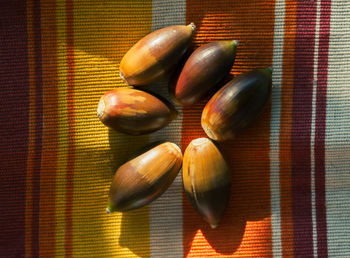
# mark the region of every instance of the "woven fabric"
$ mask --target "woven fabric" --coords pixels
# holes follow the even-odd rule
[[[0,257],[235,257],[350,257],[350,45],[350,2],[346,0],[268,0],[264,1],[134,0],[103,1],[93,0],[13,0],[0,2],[0,76],[1,80],[0,153]],[[216,40],[239,40],[236,59],[231,74],[236,75],[252,69],[273,67],[273,86],[271,100],[257,121],[233,140],[220,143],[232,173],[232,187],[229,205],[218,228],[212,229],[195,211],[184,192],[180,173],[168,190],[159,198],[147,206],[130,212],[106,214],[109,187],[116,169],[138,149],[155,140],[167,140],[178,144],[184,151],[191,140],[206,136],[200,125],[201,112],[207,100],[186,108],[175,105],[180,114],[170,125],[150,135],[130,136],[110,130],[101,123],[96,114],[99,97],[113,88],[126,86],[119,76],[119,62],[128,49],[138,40],[153,30],[176,24],[187,24],[195,22],[197,28],[193,41],[194,48]],[[149,86],[150,90],[170,99],[165,80]]]

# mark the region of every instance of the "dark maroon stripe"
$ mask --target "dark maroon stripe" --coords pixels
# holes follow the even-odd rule
[[[39,257],[40,241],[39,237],[40,197],[40,181],[41,159],[42,149],[43,115],[43,91],[42,68],[41,29],[40,0],[35,0],[33,7],[34,40],[35,70],[35,142],[35,147],[33,175],[33,189],[32,196],[33,200],[32,229],[32,255],[35,257]]]
[[[321,0],[321,6],[320,23],[319,40],[317,82],[316,107],[315,138],[315,187],[316,209],[317,240],[317,251],[318,257],[328,257],[327,234],[326,211],[325,188],[325,139],[326,117],[327,86],[328,64],[328,55],[329,45],[330,27],[331,5],[331,0]]]
[[[12,1],[1,1],[0,6],[0,78],[1,83],[0,98],[0,109],[1,113],[0,118],[0,257],[23,257],[25,254],[25,238],[26,172],[29,137],[29,77],[28,64],[26,1],[14,0]]]
[[[312,1],[298,0],[296,23],[295,54],[295,67],[294,84],[293,105],[291,141],[292,161],[293,216],[294,224],[294,253],[296,257],[313,257],[313,235],[311,185],[311,131],[312,109],[313,79],[316,16],[317,6],[316,1]]]

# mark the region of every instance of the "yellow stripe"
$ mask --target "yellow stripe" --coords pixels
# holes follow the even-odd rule
[[[74,97],[75,105],[75,139],[76,147],[74,181],[73,212],[73,256],[116,257],[123,257],[135,255],[146,257],[150,255],[149,242],[149,211],[148,207],[125,214],[119,213],[109,215],[105,213],[109,187],[116,168],[134,149],[144,145],[149,140],[147,136],[133,137],[109,131],[97,118],[96,111],[99,98],[107,91],[116,87],[125,86],[119,77],[118,64],[121,58],[131,45],[151,30],[151,1],[106,1],[102,4],[98,1],[75,1],[74,8],[75,93]]]
[[[65,0],[56,0],[56,12],[58,51],[57,55],[58,69],[58,120],[59,124],[58,135],[58,154],[56,180],[56,257],[64,257],[65,253],[64,245],[65,237],[65,209],[66,177],[67,160],[68,132],[67,103],[67,69],[66,46],[66,25]]]

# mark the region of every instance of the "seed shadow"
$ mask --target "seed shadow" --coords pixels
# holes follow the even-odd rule
[[[260,251],[270,249],[270,243],[263,243],[264,239],[260,240],[249,239],[249,235],[269,235],[268,229],[258,228],[259,232],[251,227],[252,222],[261,221],[270,217],[270,182],[269,159],[266,154],[269,147],[270,109],[266,108],[257,121],[248,128],[237,135],[236,139],[218,144],[226,157],[232,173],[232,185],[229,205],[217,229],[212,229],[201,219],[184,195],[184,250],[185,256],[191,252],[198,253],[198,247],[211,253],[211,247],[218,253],[226,255],[237,254],[241,255],[240,251],[251,250],[251,242],[260,244],[256,251],[258,255]],[[239,40],[235,62],[230,74],[235,76],[245,71],[270,66],[273,52],[273,22],[265,17],[273,17],[274,5],[269,3],[250,0],[246,1],[233,1],[229,2],[220,0],[214,2],[205,0],[201,2],[201,8],[196,8],[195,4],[188,3],[187,22],[194,22],[198,28],[194,40],[195,47],[217,40]],[[195,106],[184,109],[184,132],[183,141],[188,142],[197,137],[206,137],[200,125],[200,118],[203,105]],[[199,232],[208,243],[204,245]]]
[[[136,210],[122,213],[121,216],[119,243],[120,246],[127,248],[139,257],[147,257],[149,253],[149,243],[145,242],[146,238],[139,235],[148,234],[149,230],[147,222],[148,220],[148,208],[144,207]],[[146,151],[146,148],[150,148],[148,135],[133,136],[120,133],[115,131],[116,130],[109,129],[109,143],[112,155],[111,159],[112,161],[111,165],[113,173],[112,177],[118,168],[124,163],[140,154],[142,152]]]
[[[254,221],[260,221],[271,216],[270,202],[269,183],[270,177],[269,164],[269,160],[265,158],[266,154],[264,155],[268,137],[267,124],[269,120],[270,110],[270,102],[256,122],[248,128],[240,133],[234,140],[216,143],[221,150],[227,161],[232,174],[230,201],[226,211],[219,225],[216,229],[211,229],[209,225],[203,221],[191,205],[184,193],[184,251],[186,255],[190,252],[193,241],[197,241],[195,237],[199,230],[210,246],[218,253],[226,255],[230,255],[235,253],[241,245],[246,229],[248,223]]]
[[[120,231],[119,246],[126,247],[139,257],[149,257],[149,240],[145,241],[145,237],[139,237],[140,234],[147,233],[147,235],[149,231],[149,227],[148,223],[149,219],[149,207],[145,205],[145,207],[130,211],[123,212],[121,222]]]
[[[183,208],[186,214],[186,218],[184,220],[184,252],[186,257],[190,250],[196,235],[200,230],[200,232],[208,243],[216,252],[221,254],[228,255],[233,254],[237,250],[241,243],[243,236],[246,224],[245,218],[235,215],[231,211],[235,209],[231,200],[225,214],[217,228],[213,229],[205,222],[203,220],[191,205],[187,198],[187,197],[184,193],[184,204]]]
[[[112,157],[111,158],[112,161],[111,166],[114,174],[117,169],[124,163],[132,157],[135,157],[136,153],[140,151],[143,148],[149,143],[149,139],[148,135],[142,135],[136,136],[120,133],[112,129],[109,129],[109,143]]]

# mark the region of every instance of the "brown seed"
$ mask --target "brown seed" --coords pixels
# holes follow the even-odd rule
[[[207,138],[197,138],[191,142],[185,150],[183,164],[183,178],[184,188],[192,204],[206,222],[207,221],[213,229],[218,226],[219,222],[223,215],[229,200],[231,184],[231,177],[229,169],[220,151],[214,143]]]
[[[175,108],[170,104],[144,91],[128,88],[118,88],[104,94],[101,98],[98,105],[97,114],[101,121],[107,126],[118,131],[128,134],[137,135],[150,133],[162,128],[172,121],[177,115]]]
[[[236,49],[238,45],[238,41],[235,40],[231,41],[219,41],[210,43],[202,46],[195,50],[186,62],[177,81],[175,91],[175,97],[180,104],[185,105],[190,105],[197,102],[206,94],[211,90],[229,74],[235,59]]]
[[[176,144],[169,142],[160,144],[122,165],[116,172],[110,188],[109,199],[109,204],[106,211],[109,213],[115,211],[125,211],[139,208],[148,204],[161,195],[171,184],[177,175],[182,165],[182,154],[180,149]]]
[[[270,96],[272,83],[271,74],[272,72],[270,68],[257,70],[245,73],[232,80],[222,87],[209,101],[203,109],[201,120],[202,127],[206,133],[211,139],[219,141],[233,139],[235,135],[253,122],[263,110]]]
[[[153,32],[138,41],[125,55],[122,59],[120,65],[120,75],[124,80],[128,85],[141,86],[147,85],[157,80],[169,71],[180,59],[187,49],[192,39],[193,33],[195,30],[195,25],[192,23],[186,26],[180,25],[166,27]]]

